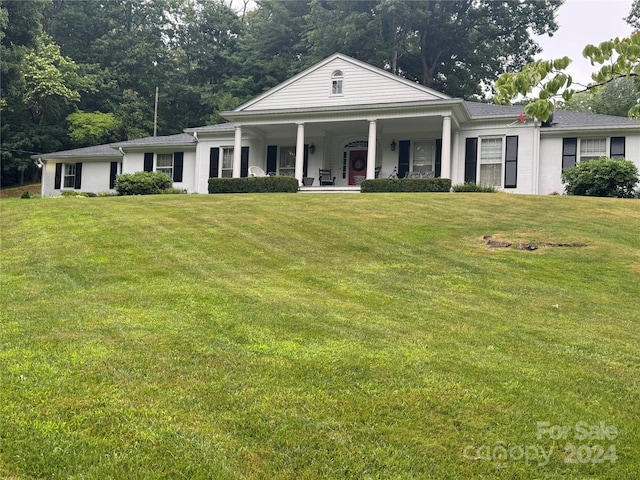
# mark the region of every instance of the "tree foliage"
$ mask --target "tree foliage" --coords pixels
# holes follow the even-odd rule
[[[155,90],[159,89],[157,134],[164,135],[180,132],[186,127],[221,122],[221,114],[272,87],[332,53],[341,52],[454,96],[469,98],[482,94],[480,85],[490,83],[498,74],[519,68],[539,50],[530,35],[553,32],[557,28],[553,16],[561,0],[541,0],[534,2],[496,2],[492,0],[457,0],[451,1],[363,0],[358,2],[342,0],[256,0],[252,10],[247,11],[248,2],[234,3],[242,12],[233,11],[230,0],[30,0],[0,0],[0,27],[2,135],[2,184],[14,183],[36,171],[29,155],[109,141],[139,138],[153,133]]]
[[[527,64],[518,73],[506,73],[500,76],[495,85],[497,93],[495,97],[496,103],[507,104],[520,96],[526,96],[535,89],[539,89],[538,98],[525,106],[525,114],[530,117],[546,121],[557,106],[560,99],[567,103],[579,91],[574,88],[572,77],[565,71],[571,60],[567,57],[551,61],[537,61]],[[640,32],[625,38],[618,38],[595,45],[587,45],[583,51],[583,55],[590,60],[592,65],[601,65],[592,75],[592,83],[583,87],[581,91],[595,92],[619,79],[637,77],[640,73]],[[640,118],[640,104],[634,103],[627,112],[630,118]]]

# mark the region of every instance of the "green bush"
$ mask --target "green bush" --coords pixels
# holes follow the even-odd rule
[[[23,199],[30,199],[31,197],[30,193],[28,191],[24,191],[21,196],[20,198]]]
[[[497,189],[493,186],[487,186],[479,185],[473,182],[466,182],[466,183],[454,185],[452,190],[455,192],[465,192],[486,193],[496,193]]]
[[[451,188],[451,180],[446,178],[404,178],[402,179],[376,179],[364,180],[361,184],[361,193],[367,193],[392,192],[449,192]]]
[[[114,187],[119,195],[139,195],[160,194],[164,191],[172,187],[172,180],[169,176],[162,172],[137,172],[130,174],[123,174],[116,177]]]
[[[605,157],[595,160],[581,162],[574,166],[563,170],[562,175],[562,180],[565,185],[565,191],[569,195],[628,198],[633,198],[635,194],[634,189],[638,181],[638,171],[633,162],[621,158],[613,159]]]
[[[299,187],[298,180],[293,177],[285,176],[268,176],[264,177],[228,178],[209,178],[208,190],[210,194],[225,193],[274,193],[278,192],[285,193],[293,193],[297,192]]]

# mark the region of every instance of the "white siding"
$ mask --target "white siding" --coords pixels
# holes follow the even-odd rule
[[[55,189],[55,173],[56,163],[66,163],[71,164],[82,163],[81,186],[78,192],[90,192],[98,194],[102,192],[114,192],[109,187],[111,160],[105,161],[87,161],[82,159],[64,160],[48,160],[43,168],[42,177],[42,196],[53,196],[60,195],[62,190],[74,190],[67,188]]]
[[[594,134],[585,130],[584,133],[576,132],[568,133],[563,136],[542,136],[540,143],[540,151],[539,194],[564,193],[564,185],[561,180],[562,166],[562,154],[563,138],[592,138],[598,136],[607,138],[607,155],[610,151],[610,136],[625,136],[625,158],[632,161],[640,171],[640,136],[625,134],[625,132],[607,132]]]
[[[277,89],[260,100],[244,109],[244,111],[255,111],[275,109],[340,106],[351,105],[367,105],[381,103],[434,100],[440,98],[418,85],[410,85],[401,80],[359,66],[340,58],[336,59],[303,76],[281,89]],[[332,73],[337,70],[343,71],[343,95],[331,95],[331,79]]]
[[[452,184],[464,183],[465,155],[466,139],[474,137],[479,138],[479,145],[483,137],[495,137],[518,136],[517,188],[508,188],[503,190],[510,193],[535,194],[534,164],[536,152],[535,145],[536,141],[535,128],[531,126],[522,127],[518,126],[505,127],[504,125],[488,126],[469,129],[464,129],[459,132],[457,145],[452,145]],[[504,153],[505,143],[503,140],[503,159],[501,175],[503,185],[505,172]]]

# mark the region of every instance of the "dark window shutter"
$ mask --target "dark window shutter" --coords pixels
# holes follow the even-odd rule
[[[246,146],[245,147],[241,147],[241,163],[240,176],[243,177],[247,177],[248,175],[249,159],[249,148],[250,147]]]
[[[112,189],[114,188],[116,178],[117,174],[118,162],[111,162],[110,167],[109,188]]]
[[[505,164],[505,169],[504,188],[517,188],[517,172],[518,150],[518,136],[507,136],[506,139]]]
[[[267,147],[267,163],[266,165],[267,169],[267,173],[273,173],[277,172],[277,149],[278,149],[277,145],[271,145]]]
[[[399,143],[398,169],[397,174],[399,178],[404,178],[409,171],[410,157],[410,140],[400,140]]]
[[[145,153],[144,156],[144,163],[143,170],[146,172],[152,172],[153,170],[153,153]]]
[[[467,184],[468,182],[475,183],[476,181],[477,164],[478,148],[478,140],[477,136],[472,138],[466,138],[465,151],[465,167],[464,180]]]
[[[303,177],[307,177],[309,156],[309,145],[305,143],[304,147],[304,151],[303,170]]]
[[[577,138],[563,138],[562,168],[562,169],[569,168],[575,166],[577,157]]]
[[[183,180],[184,152],[175,152],[173,157],[174,161],[173,170],[173,182],[182,182]]]
[[[74,189],[81,189],[82,166],[82,163],[76,163],[75,177],[74,182]]]
[[[55,172],[54,189],[60,189],[61,187],[62,171],[63,164],[61,163],[56,163],[55,166]]]
[[[611,137],[610,142],[610,158],[625,158],[625,137]]]
[[[441,177],[442,154],[442,139],[436,139],[435,144],[436,149],[435,154],[435,171],[434,173],[435,177]]]
[[[220,149],[218,147],[214,147],[210,149],[210,159],[209,174],[209,178],[217,178],[219,170],[219,153]]]

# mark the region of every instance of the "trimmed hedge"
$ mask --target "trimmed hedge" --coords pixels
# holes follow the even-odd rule
[[[453,192],[461,192],[484,193],[497,193],[498,190],[493,186],[487,186],[479,185],[473,182],[465,182],[467,183],[454,185],[452,189]]]
[[[576,195],[606,197],[633,198],[636,194],[634,189],[638,182],[638,170],[634,163],[623,158],[614,159],[605,157],[599,159],[579,163],[573,167],[567,168],[562,171],[562,180],[565,184],[565,190],[568,195]]]
[[[208,182],[208,192],[211,194],[226,193],[294,193],[298,191],[298,181],[296,178],[287,176],[268,176],[264,177],[225,178],[210,178]]]
[[[117,176],[115,182],[114,187],[119,195],[138,195],[161,194],[165,190],[172,187],[172,180],[169,176],[162,172],[136,172],[129,174],[122,174]]]
[[[451,188],[451,180],[446,178],[403,178],[401,179],[378,179],[364,180],[361,184],[361,193],[367,193],[390,192],[449,192]]]

